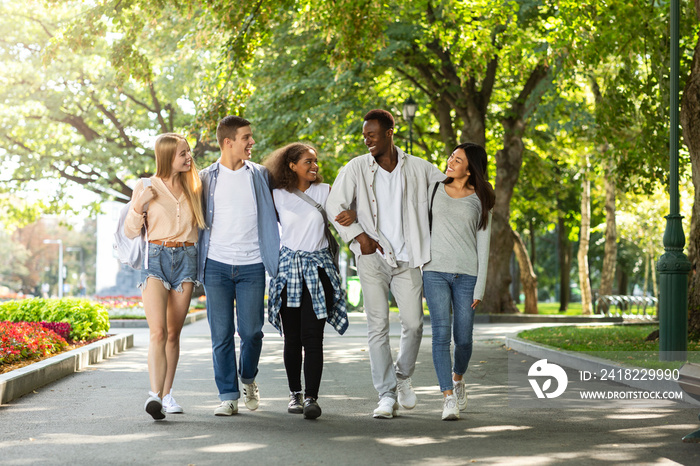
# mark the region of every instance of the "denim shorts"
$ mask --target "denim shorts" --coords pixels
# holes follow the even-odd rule
[[[197,278],[197,245],[180,247],[167,247],[160,245],[148,243],[148,269],[141,269],[141,281],[138,286],[142,291],[145,290],[146,284],[149,277],[156,278],[161,281],[167,290],[174,289],[178,292],[183,292],[182,284],[188,282],[198,285]]]

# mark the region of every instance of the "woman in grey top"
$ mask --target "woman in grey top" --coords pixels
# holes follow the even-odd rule
[[[459,412],[466,409],[467,397],[463,377],[471,357],[474,310],[483,298],[488,261],[491,223],[491,211],[495,202],[494,190],[487,180],[487,155],[483,147],[470,143],[463,143],[456,147],[447,162],[446,180],[431,187],[431,261],[423,266],[424,292],[431,316],[433,360],[441,390],[444,396],[442,420],[459,420]],[[454,367],[451,361],[450,353],[451,333],[454,337]],[[454,315],[454,325],[452,325],[450,313],[451,307]]]

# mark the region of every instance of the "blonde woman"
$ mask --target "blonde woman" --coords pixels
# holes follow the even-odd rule
[[[132,205],[125,222],[125,234],[131,238],[137,237],[144,223],[148,231],[148,267],[142,269],[140,287],[150,333],[148,360],[150,391],[144,409],[156,420],[164,419],[166,413],[182,413],[183,409],[172,396],[172,387],[180,352],[180,334],[189,308],[192,291],[197,281],[197,247],[198,229],[204,227],[204,218],[201,205],[201,184],[189,145],[183,136],[172,133],[159,135],[155,143],[156,175],[150,178],[152,185],[145,187],[141,182],[135,187],[132,197]]]

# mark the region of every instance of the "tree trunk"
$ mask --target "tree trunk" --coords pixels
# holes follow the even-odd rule
[[[585,165],[584,174],[582,184],[581,207],[581,223],[579,237],[578,261],[579,283],[581,293],[582,315],[588,315],[592,314],[592,296],[590,282],[588,255],[590,239],[590,183],[588,167],[588,155],[584,157]]]
[[[700,251],[700,37],[699,35],[694,51],[690,74],[686,82],[682,97],[680,119],[683,131],[683,139],[689,151],[691,162],[693,183],[695,191],[688,245],[688,259],[694,267],[698,263]],[[688,305],[688,329],[689,337],[695,339],[700,338],[700,276],[693,270],[689,276]],[[696,0],[695,5],[696,18],[700,19],[700,1]]]
[[[486,313],[515,313],[519,312],[512,299],[509,288],[511,280],[509,264],[514,245],[509,223],[510,213],[510,203],[515,185],[517,181],[522,163],[523,145],[521,137],[515,135],[513,131],[506,130],[504,137],[504,148],[498,151],[495,158],[497,167],[495,190],[496,197],[492,221],[489,263],[485,294],[490,299],[485,299],[481,306]]]
[[[656,267],[653,265],[656,263],[654,255],[652,251],[650,258],[651,262],[651,270],[652,282],[653,296],[657,298],[658,300],[659,296],[657,278],[657,274]]]
[[[444,98],[440,98],[437,102],[436,114],[439,122],[439,127],[440,137],[445,147],[445,152],[448,156],[457,144],[457,140],[452,123],[451,108]]]
[[[520,304],[520,292],[521,286],[520,273],[520,269],[518,263],[518,259],[515,253],[511,256],[510,266],[511,276],[513,279],[511,285],[511,295],[513,298],[513,300],[516,305]]]
[[[606,219],[605,242],[603,266],[599,291],[599,296],[611,295],[613,287],[616,268],[617,252],[616,215],[616,198],[615,185],[612,173],[612,167],[607,167],[605,179],[605,188],[606,194],[605,203]]]
[[[536,257],[536,240],[534,220],[532,218],[529,220],[530,240],[530,258],[533,268],[535,267],[537,255]]]
[[[514,251],[517,258],[520,270],[520,280],[522,284],[525,296],[525,314],[538,314],[537,303],[537,277],[528,256],[525,245],[517,231],[511,230],[514,244]]]
[[[646,252],[644,260],[644,272],[643,287],[642,291],[643,293],[643,297],[646,297],[647,295],[648,286],[650,269],[652,268],[651,254]]]
[[[560,305],[559,312],[565,312],[568,308],[570,300],[570,285],[571,255],[571,243],[568,237],[568,230],[565,224],[565,218],[560,214],[558,221],[558,233],[559,255],[560,283]]]
[[[629,276],[624,269],[618,269],[618,286],[617,295],[628,295],[628,290]]]
[[[485,295],[487,298],[481,306],[486,313],[518,313],[511,297],[509,287],[511,280],[509,269],[509,262],[513,249],[513,239],[509,223],[510,213],[510,201],[521,170],[524,147],[522,140],[527,121],[539,102],[548,82],[549,65],[539,64],[532,71],[518,97],[512,101],[509,117],[502,119],[503,133],[503,148],[496,153],[495,204],[493,211],[489,263]]]

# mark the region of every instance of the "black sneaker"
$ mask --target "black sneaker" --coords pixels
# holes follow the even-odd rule
[[[300,414],[304,412],[303,399],[301,392],[290,392],[289,396],[290,400],[288,406],[288,412],[295,414]]]
[[[321,415],[322,411],[315,398],[307,398],[304,400],[303,413],[305,419],[316,419]]]

